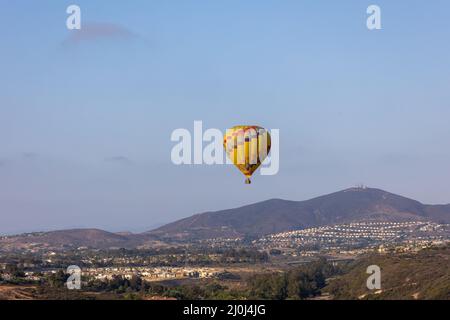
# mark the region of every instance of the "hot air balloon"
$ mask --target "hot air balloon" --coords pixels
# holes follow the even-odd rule
[[[229,158],[233,163],[246,177],[245,183],[250,185],[251,181],[250,178],[265,159],[270,151],[271,145],[271,137],[267,130],[258,126],[252,126],[240,125],[227,130],[224,139],[224,148]]]

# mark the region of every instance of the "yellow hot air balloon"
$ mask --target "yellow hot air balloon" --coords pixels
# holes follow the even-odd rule
[[[251,183],[250,178],[265,159],[270,151],[271,145],[271,137],[267,130],[258,126],[248,126],[242,125],[228,129],[224,138],[224,148],[229,158],[238,169],[247,177],[245,181],[246,185]]]

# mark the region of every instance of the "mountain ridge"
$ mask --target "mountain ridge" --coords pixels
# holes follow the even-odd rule
[[[311,227],[365,220],[395,221],[414,220],[426,220],[450,222],[450,205],[429,205],[379,189],[358,187],[346,189],[307,200],[299,201],[272,199],[232,209],[201,213],[173,222],[147,233],[164,238],[177,238],[181,239],[192,238],[196,239],[220,237],[257,236]]]
[[[379,189],[371,188],[350,188],[302,201],[285,200],[276,198],[230,209],[200,213],[172,222],[147,232],[139,233],[119,232],[115,233],[93,228],[89,229],[75,229],[28,233],[20,235],[0,237],[0,248],[18,248],[34,246],[39,247],[84,247],[107,248],[116,247],[133,248],[158,244],[160,240],[165,242],[193,240],[226,237],[259,237],[268,234],[320,226],[367,220],[386,221],[425,220],[446,223],[450,223],[450,204],[429,205]]]

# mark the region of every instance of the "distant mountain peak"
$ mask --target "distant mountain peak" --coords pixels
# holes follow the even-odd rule
[[[165,238],[195,238],[232,237],[249,235],[256,236],[311,227],[365,220],[390,221],[402,221],[429,220],[450,221],[450,206],[433,206],[425,205],[417,201],[379,189],[362,186],[357,186],[304,201],[293,201],[278,199],[272,199],[238,208],[200,214],[168,224],[150,232],[150,234]]]

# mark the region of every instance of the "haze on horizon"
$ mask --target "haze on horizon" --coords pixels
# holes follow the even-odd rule
[[[138,1],[131,3],[76,1],[82,10],[82,33],[75,35],[65,27],[66,9],[73,1],[19,1],[0,3],[0,230],[0,234],[82,227],[90,227],[113,231],[141,231],[200,212],[226,209],[273,198],[304,200],[360,184],[375,187],[429,204],[450,204],[450,58],[450,2],[442,0],[425,3],[406,1],[374,1],[382,10],[382,31],[369,31],[366,27],[366,9],[373,1],[352,0],[341,3],[294,1]],[[241,123],[257,124],[269,129],[280,129],[280,172],[274,176],[255,175],[252,186],[244,185],[242,175],[232,166],[174,166],[170,159],[170,133],[177,128],[193,129],[194,120],[202,120],[205,128],[225,129]]]

